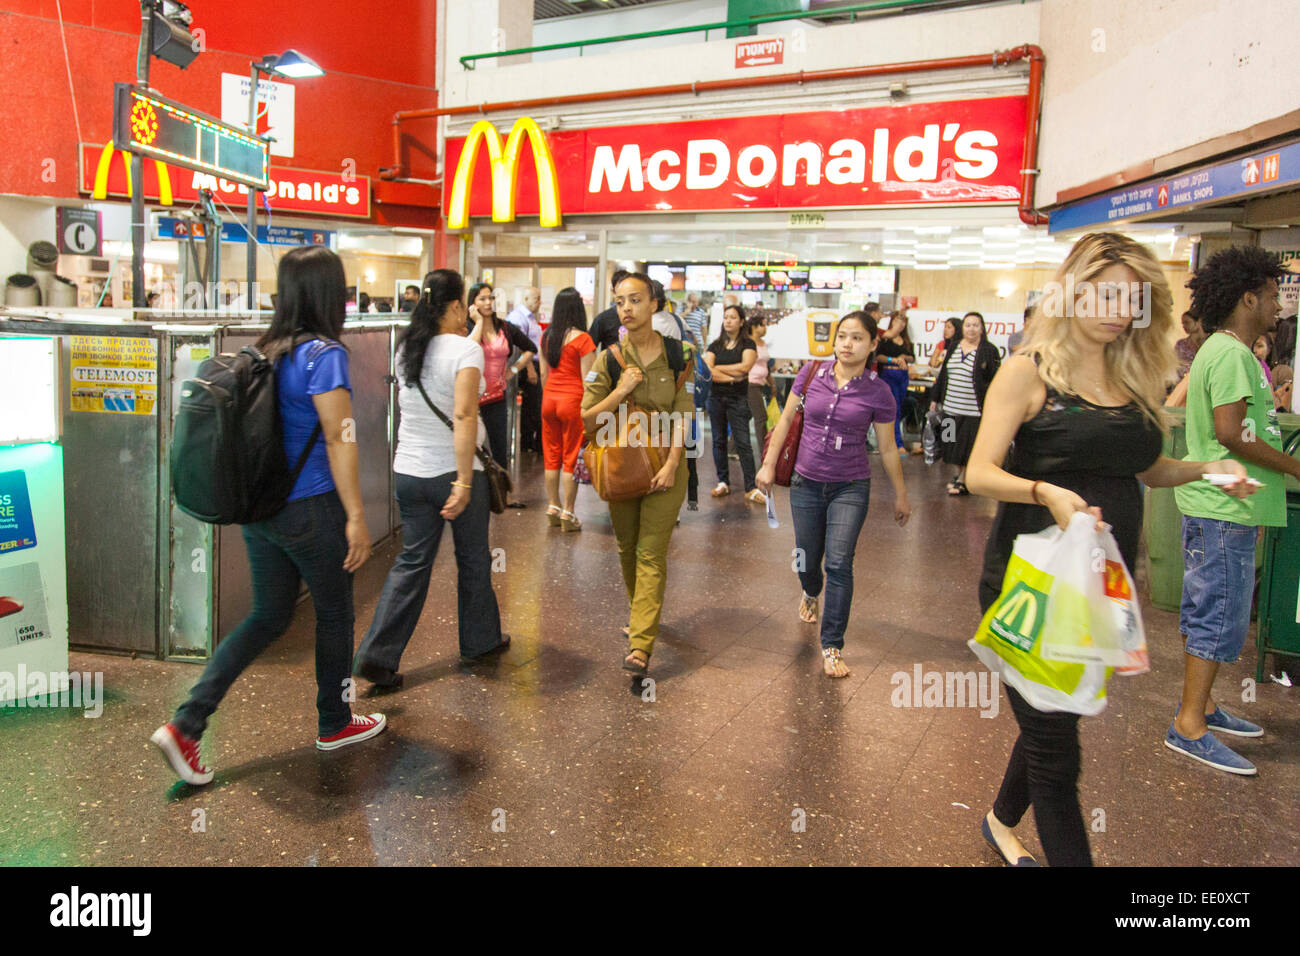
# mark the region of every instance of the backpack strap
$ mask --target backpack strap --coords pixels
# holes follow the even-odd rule
[[[606,351],[606,369],[610,379],[611,392],[617,386],[620,379],[622,370],[627,366],[619,344],[613,342]],[[610,358],[615,359],[614,364],[609,363]]]

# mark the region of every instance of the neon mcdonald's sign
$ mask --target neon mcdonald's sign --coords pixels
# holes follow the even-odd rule
[[[114,153],[119,153],[122,157],[126,180],[126,191],[129,198],[132,194],[133,186],[131,172],[130,153],[117,149],[111,140],[102,148],[93,183],[92,199],[107,199],[107,182]],[[159,185],[159,203],[169,206],[173,204],[173,197],[167,165],[160,160],[154,159]],[[145,184],[141,183],[142,191]]]
[[[558,192],[557,176],[552,154],[544,134],[533,119],[521,116],[515,122],[507,138],[503,149],[499,133],[488,120],[477,121],[468,133],[455,172],[447,214],[448,227],[455,229],[467,228],[469,219],[469,191],[480,145],[486,143],[491,175],[492,221],[509,222],[516,218],[517,169],[522,145],[525,135],[531,149],[537,171],[540,206],[540,224],[545,227],[558,227],[562,220]]]

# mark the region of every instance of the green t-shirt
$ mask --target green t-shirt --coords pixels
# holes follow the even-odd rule
[[[1214,408],[1247,399],[1247,408],[1243,428],[1252,429],[1256,440],[1263,441],[1281,451],[1281,434],[1274,408],[1274,398],[1262,365],[1249,348],[1227,333],[1210,334],[1197,353],[1191,367],[1186,406],[1187,461],[1213,461],[1233,456],[1215,437]],[[1265,485],[1247,499],[1237,499],[1200,479],[1175,488],[1177,507],[1186,515],[1256,526],[1286,526],[1285,476],[1270,469],[1242,461],[1249,475]]]

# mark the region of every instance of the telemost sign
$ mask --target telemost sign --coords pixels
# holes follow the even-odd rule
[[[364,176],[272,166],[270,170],[270,186],[266,193],[272,212],[368,218],[370,214],[370,179]],[[248,187],[221,177],[159,164],[145,164],[144,196],[150,200],[162,199],[163,204],[198,201],[200,189],[211,189],[216,197],[241,213],[246,209]],[[129,172],[130,155],[116,150],[116,162],[111,143],[103,147],[82,143],[80,192],[98,198],[113,196],[130,197],[132,188]]]
[[[444,203],[452,228],[463,228],[470,216],[492,216],[496,222],[539,213],[556,224],[563,214],[755,209],[850,208],[902,205],[1018,203],[1025,123],[1026,98],[1017,96],[847,110],[540,133],[532,119],[520,118],[502,146],[499,133],[484,121],[475,125],[471,137],[447,140],[446,167],[457,172],[446,180]],[[487,143],[488,162],[476,162],[481,141]]]

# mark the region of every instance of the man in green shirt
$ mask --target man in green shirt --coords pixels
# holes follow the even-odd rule
[[[1191,365],[1186,404],[1187,460],[1237,459],[1262,487],[1249,498],[1229,497],[1205,482],[1192,482],[1175,489],[1176,501],[1184,516],[1182,533],[1185,563],[1180,622],[1185,641],[1185,676],[1181,703],[1164,741],[1171,750],[1235,775],[1255,775],[1256,767],[1217,739],[1216,734],[1259,738],[1264,729],[1219,708],[1211,699],[1211,688],[1220,664],[1237,660],[1247,638],[1254,582],[1256,540],[1259,527],[1286,525],[1285,473],[1300,477],[1300,462],[1283,453],[1272,393],[1263,368],[1249,347],[1258,336],[1274,328],[1279,310],[1278,281],[1283,273],[1275,257],[1256,247],[1231,247],[1212,256],[1189,282],[1193,313],[1200,316],[1207,337]]]

